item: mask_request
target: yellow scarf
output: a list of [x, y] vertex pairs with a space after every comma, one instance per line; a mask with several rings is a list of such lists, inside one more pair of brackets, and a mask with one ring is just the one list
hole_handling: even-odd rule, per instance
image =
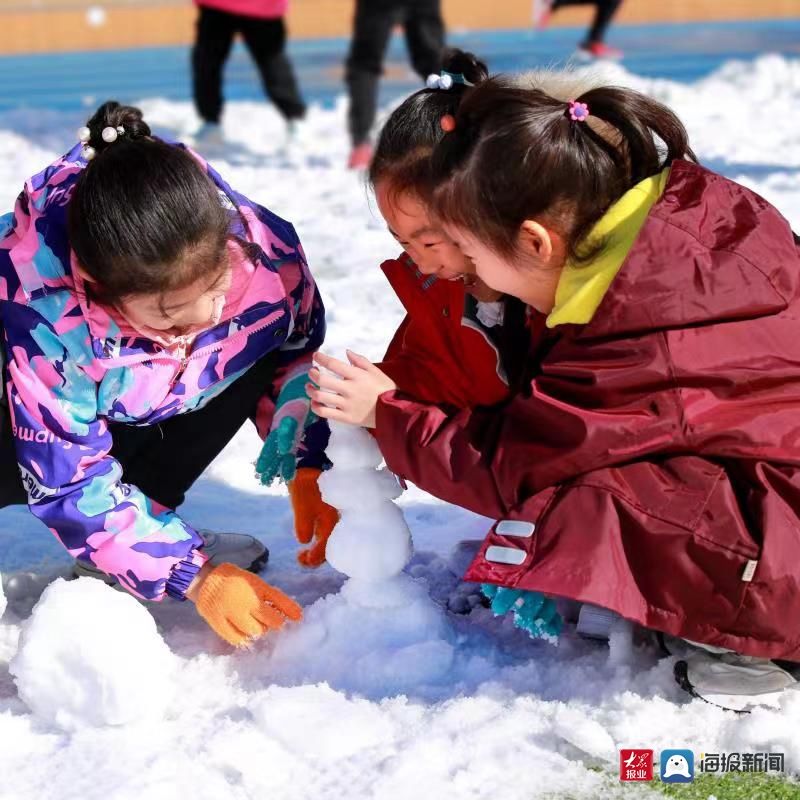
[[604, 242], [603, 250], [589, 263], [584, 265], [567, 262], [560, 277], [556, 292], [556, 303], [546, 322], [549, 329], [564, 324], [585, 324], [590, 322], [612, 282], [620, 270], [652, 207], [664, 191], [669, 172], [667, 167], [660, 174], [641, 181], [622, 196], [595, 225], [587, 237], [587, 242], [598, 241]]

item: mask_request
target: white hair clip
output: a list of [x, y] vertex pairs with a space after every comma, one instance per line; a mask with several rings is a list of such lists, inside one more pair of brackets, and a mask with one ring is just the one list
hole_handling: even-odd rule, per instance
[[[91, 130], [86, 126], [82, 126], [77, 133], [80, 142], [83, 146], [81, 152], [82, 157], [87, 161], [91, 161], [97, 154], [96, 149], [90, 145], [91, 137]], [[101, 133], [103, 141], [110, 144], [116, 141], [119, 137], [125, 133], [124, 127], [120, 125], [116, 127], [110, 126], [104, 128]]]
[[463, 74], [459, 74], [442, 71], [440, 75], [430, 74], [426, 81], [427, 88], [432, 89], [449, 90], [456, 84], [463, 85], [469, 87], [475, 85], [465, 78]]

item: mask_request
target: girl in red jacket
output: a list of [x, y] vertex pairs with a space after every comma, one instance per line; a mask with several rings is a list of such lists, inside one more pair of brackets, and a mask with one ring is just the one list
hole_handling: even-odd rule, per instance
[[437, 496], [499, 520], [467, 574], [473, 580], [559, 595], [608, 608], [682, 645], [675, 675], [684, 689], [733, 709], [771, 700], [796, 680], [785, 662], [800, 662], [800, 333], [800, 256], [790, 224], [759, 195], [697, 165], [682, 124], [668, 108], [632, 90], [601, 86], [565, 96], [495, 77], [465, 92], [455, 114], [440, 121], [448, 132], [434, 154], [434, 173], [428, 183], [428, 201], [488, 286], [521, 299], [548, 331], [530, 342], [524, 383], [503, 408], [449, 411], [411, 399], [375, 366], [355, 355], [349, 364], [318, 358], [341, 378], [313, 373], [315, 412], [329, 418], [373, 427], [390, 469]]
[[424, 402], [462, 408], [492, 405], [506, 399], [509, 393], [507, 371], [500, 359], [499, 348], [517, 326], [504, 325], [506, 317], [522, 319], [522, 305], [514, 302], [508, 309], [501, 293], [491, 290], [476, 277], [473, 265], [432, 216], [414, 184], [429, 170], [431, 154], [444, 135], [439, 122], [444, 115], [453, 113], [468, 83], [474, 84], [489, 76], [485, 65], [471, 54], [455, 50], [446, 53], [444, 76], [449, 76], [449, 90], [439, 89], [440, 76], [432, 76], [429, 87], [412, 94], [391, 115], [382, 129], [369, 172], [369, 181], [388, 229], [405, 251], [401, 257], [384, 262], [381, 267], [407, 313], [391, 342], [380, 368], [402, 389]]

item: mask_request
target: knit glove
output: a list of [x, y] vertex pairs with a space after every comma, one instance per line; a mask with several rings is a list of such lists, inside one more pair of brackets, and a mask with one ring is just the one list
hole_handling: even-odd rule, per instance
[[524, 630], [533, 638], [541, 638], [551, 641], [557, 640], [562, 628], [562, 620], [552, 599], [538, 592], [512, 589], [484, 583], [481, 588], [484, 595], [491, 600], [491, 610], [495, 616], [501, 616], [513, 610], [514, 626]]
[[223, 563], [211, 570], [200, 587], [196, 601], [197, 611], [218, 635], [234, 646], [242, 646], [273, 629], [280, 629], [287, 620], [298, 621], [302, 618], [302, 610], [296, 602], [277, 589], [268, 585], [257, 576], [229, 563]]
[[339, 512], [322, 499], [318, 483], [321, 470], [308, 467], [303, 467], [297, 470], [296, 476], [288, 485], [291, 500], [294, 513], [296, 537], [301, 544], [309, 544], [314, 540], [313, 546], [298, 553], [298, 560], [300, 564], [307, 567], [316, 568], [325, 562], [327, 542], [339, 519]]
[[311, 411], [309, 398], [306, 393], [305, 386], [309, 381], [308, 371], [303, 371], [286, 381], [278, 395], [275, 405], [272, 429], [266, 438], [260, 454], [256, 462], [256, 475], [264, 485], [271, 485], [277, 477], [287, 483], [294, 478], [297, 467], [297, 451], [307, 427], [319, 418]]

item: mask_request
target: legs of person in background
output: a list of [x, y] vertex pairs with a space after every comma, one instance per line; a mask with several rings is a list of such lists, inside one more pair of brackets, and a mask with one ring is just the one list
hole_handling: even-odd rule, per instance
[[532, 11], [532, 21], [535, 29], [542, 30], [549, 24], [553, 9], [553, 0], [533, 0]]
[[442, 67], [442, 59], [445, 46], [445, 27], [442, 17], [440, 0], [412, 0], [405, 7], [405, 35], [412, 66], [423, 81], [432, 73], [438, 74]]
[[346, 79], [349, 95], [349, 108], [348, 121], [352, 147], [348, 165], [352, 169], [363, 169], [368, 168], [372, 153], [369, 135], [376, 116], [378, 88], [385, 53], [391, 34], [393, 26], [398, 20], [401, 7], [393, 0], [357, 0], [353, 29], [353, 35], [346, 64]]
[[622, 57], [622, 52], [618, 49], [605, 44], [604, 38], [610, 24], [622, 3], [622, 0], [533, 0], [533, 23], [536, 28], [543, 29], [549, 23], [552, 13], [563, 7], [579, 5], [594, 5], [596, 9], [594, 19], [585, 39], [579, 46], [579, 54], [587, 58], [597, 58], [618, 59]]
[[222, 135], [219, 123], [223, 105], [222, 84], [223, 67], [228, 57], [236, 30], [236, 17], [217, 10], [200, 6], [196, 29], [196, 39], [192, 54], [193, 84], [194, 98], [196, 109], [204, 124], [196, 136], [196, 143], [215, 146], [222, 143]]
[[623, 52], [616, 48], [611, 47], [604, 42], [605, 35], [612, 20], [622, 3], [622, 0], [597, 0], [595, 18], [590, 28], [586, 39], [580, 46], [581, 51], [594, 58], [620, 59]]
[[246, 45], [260, 73], [265, 92], [287, 121], [290, 135], [296, 122], [305, 116], [306, 107], [300, 92], [292, 64], [286, 52], [286, 27], [283, 19], [262, 19], [241, 17], [239, 27]]

